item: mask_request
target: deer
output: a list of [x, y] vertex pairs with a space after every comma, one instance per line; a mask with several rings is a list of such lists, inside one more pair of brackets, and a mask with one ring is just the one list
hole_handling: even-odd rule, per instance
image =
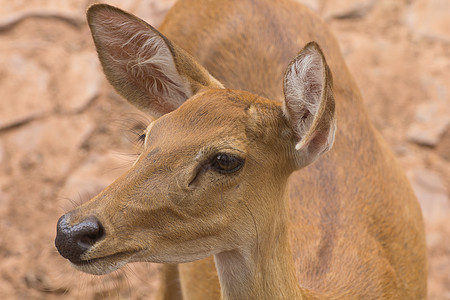
[[104, 73], [109, 82], [122, 97], [153, 119], [142, 134], [143, 149], [131, 168], [92, 199], [60, 217], [57, 223], [56, 248], [78, 270], [97, 275], [110, 273], [132, 262], [163, 263], [158, 299], [424, 299], [427, 291], [427, 265], [424, 226], [420, 206], [401, 168], [386, 143], [371, 122], [358, 88], [345, 63], [336, 40], [325, 23], [311, 10], [292, 0], [182, 0], [173, 6], [158, 30], [132, 14], [106, 4], [95, 4], [87, 10], [87, 19]]

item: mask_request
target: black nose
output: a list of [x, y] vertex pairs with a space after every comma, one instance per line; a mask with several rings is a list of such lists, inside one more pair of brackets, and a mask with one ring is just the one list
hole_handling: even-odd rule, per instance
[[104, 237], [105, 233], [104, 229], [98, 219], [92, 216], [75, 225], [71, 226], [67, 225], [66, 215], [63, 215], [59, 220], [57, 224], [57, 234], [55, 240], [55, 245], [60, 254], [65, 258], [74, 263], [79, 263], [82, 261], [80, 256], [94, 245], [98, 241]]

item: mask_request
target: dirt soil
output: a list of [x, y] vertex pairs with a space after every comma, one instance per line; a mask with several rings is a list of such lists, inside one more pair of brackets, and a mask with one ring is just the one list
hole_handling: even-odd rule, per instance
[[[55, 226], [60, 215], [97, 193], [131, 165], [136, 151], [133, 132], [140, 126], [138, 120], [147, 120], [117, 95], [105, 80], [100, 68], [84, 15], [86, 8], [94, 2], [85, 0], [10, 0], [1, 2], [0, 11], [0, 299], [145, 299], [154, 297], [158, 281], [156, 264], [133, 264], [111, 275], [98, 277], [82, 274], [72, 269], [54, 248]], [[450, 200], [450, 0], [334, 0], [303, 0], [328, 22], [340, 43], [343, 54], [360, 87], [370, 116], [400, 161], [412, 183], [423, 209], [426, 225], [429, 262], [429, 299], [450, 299]], [[107, 2], [139, 15], [153, 25], [158, 25], [174, 0], [113, 0]]]

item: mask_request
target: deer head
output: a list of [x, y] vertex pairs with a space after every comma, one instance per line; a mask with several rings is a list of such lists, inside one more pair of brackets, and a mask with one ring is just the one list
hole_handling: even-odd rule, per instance
[[331, 148], [335, 130], [334, 105], [331, 75], [322, 52], [317, 44], [310, 42], [288, 66], [284, 78], [284, 102], [266, 99], [244, 91], [227, 89], [187, 53], [145, 22], [121, 10], [105, 5], [93, 5], [88, 12], [88, 20], [103, 69], [109, 81], [119, 93], [133, 105], [155, 118], [145, 130], [144, 148], [131, 169], [91, 200], [60, 218], [55, 243], [61, 255], [70, 260], [77, 269], [94, 274], [109, 273], [129, 262], [142, 261], [177, 263], [192, 261], [241, 247], [255, 238], [255, 226], [269, 226], [277, 211], [283, 211], [288, 176], [294, 171], [307, 166]]

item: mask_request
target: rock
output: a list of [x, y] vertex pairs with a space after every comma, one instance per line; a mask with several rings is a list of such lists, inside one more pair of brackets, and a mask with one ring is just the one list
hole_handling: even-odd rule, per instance
[[[90, 155], [78, 169], [73, 172], [67, 180], [63, 189], [60, 194], [60, 199], [71, 199], [76, 201], [74, 202], [83, 202], [96, 195], [110, 184], [127, 170], [125, 159], [115, 154], [97, 154], [99, 153]], [[63, 200], [65, 204], [68, 201]], [[131, 162], [127, 165], [130, 166]]]
[[1, 166], [3, 162], [5, 157], [5, 152], [3, 144], [1, 140], [0, 141], [0, 164]]
[[[135, 13], [136, 4], [136, 0], [111, 0], [107, 2], [110, 5], [115, 6], [123, 10]], [[139, 2], [141, 2], [140, 0]]]
[[436, 221], [447, 217], [450, 213], [450, 202], [447, 190], [438, 174], [426, 169], [415, 169], [408, 174], [410, 178], [412, 186], [422, 208], [423, 215], [427, 221]]
[[13, 155], [15, 159], [15, 167], [19, 166], [24, 172], [29, 170], [34, 167], [39, 167], [38, 171], [47, 178], [58, 178], [66, 174], [73, 163], [76, 162], [78, 152], [82, 145], [92, 133], [95, 127], [93, 123], [86, 117], [77, 116], [79, 117], [72, 117], [50, 118], [44, 121], [34, 123], [19, 130], [7, 140], [16, 151]]
[[361, 18], [363, 17], [373, 8], [377, 1], [375, 0], [337, 0], [333, 1], [325, 1], [322, 14], [325, 19], [332, 19]]
[[312, 10], [316, 12], [319, 12], [320, 8], [320, 1], [318, 0], [296, 0], [306, 6]]
[[447, 128], [446, 132], [442, 135], [440, 142], [437, 148], [437, 152], [439, 156], [448, 161], [450, 161], [450, 128]]
[[408, 131], [407, 135], [408, 141], [423, 145], [433, 147], [437, 145], [442, 135], [450, 125], [450, 106], [446, 100], [428, 102], [418, 106], [416, 110], [415, 122]]
[[100, 69], [99, 61], [96, 54], [92, 52], [76, 53], [70, 57], [68, 67], [64, 75], [57, 79], [59, 87], [58, 100], [61, 106], [65, 112], [79, 113], [83, 110], [99, 95], [101, 88], [103, 78], [103, 74]]
[[153, 26], [158, 27], [162, 22], [166, 14], [176, 1], [174, 0], [163, 0], [159, 1], [139, 1], [138, 5], [135, 6], [134, 13], [148, 22]]
[[0, 51], [0, 100], [0, 130], [6, 128], [24, 123], [41, 116], [52, 108], [49, 84], [50, 78], [48, 71], [41, 66], [38, 62], [24, 57], [11, 51], [5, 54]]
[[426, 92], [421, 98], [427, 100], [415, 107], [414, 121], [408, 130], [407, 137], [410, 142], [431, 147], [436, 147], [443, 135], [450, 125], [450, 104], [449, 100], [450, 92], [448, 86], [450, 79], [448, 72], [445, 72], [450, 66], [449, 62], [440, 55], [430, 55], [424, 57], [421, 63], [416, 67], [421, 71], [419, 84], [421, 85], [414, 90]]
[[[9, 196], [0, 189], [0, 212], [3, 209], [9, 204], [10, 200]], [[1, 185], [0, 187], [1, 189]]]
[[37, 290], [41, 292], [47, 293], [58, 294], [64, 294], [68, 292], [70, 288], [64, 287], [57, 287], [53, 285], [50, 281], [48, 277], [45, 273], [36, 271], [28, 271], [26, 275], [24, 277], [25, 282], [28, 288], [36, 289]]
[[0, 17], [0, 32], [10, 30], [14, 27], [27, 19], [51, 19], [63, 21], [71, 25], [76, 27], [80, 27], [84, 24], [84, 20], [81, 18], [81, 14], [77, 14], [75, 13], [43, 9], [29, 9], [22, 11], [16, 12], [12, 14], [5, 17]]
[[9, 1], [3, 2], [0, 11], [0, 24], [3, 19], [6, 19], [12, 15], [17, 14], [27, 14], [30, 12], [38, 11], [43, 12], [47, 11], [56, 14], [61, 14], [61, 15], [77, 13], [82, 17], [86, 8], [86, 4], [85, 1], [71, 1], [49, 0], [39, 0], [35, 1], [29, 1], [25, 4], [24, 2], [20, 1]]
[[18, 130], [8, 139], [5, 141], [15, 148], [17, 153], [30, 152], [36, 150], [38, 146], [40, 140], [43, 134], [43, 132], [46, 123], [43, 121], [39, 121], [28, 125]]
[[68, 118], [64, 118], [50, 119], [47, 123], [44, 129], [43, 134], [39, 142], [38, 151], [44, 154], [46, 173], [50, 175], [51, 177], [65, 174], [69, 169], [72, 163], [78, 159], [76, 155], [82, 145], [92, 133], [96, 126], [86, 117], [84, 116], [72, 119]]
[[411, 6], [405, 11], [405, 22], [411, 32], [430, 38], [438, 39], [445, 42], [450, 43], [450, 20], [448, 12], [450, 11], [450, 1], [446, 0], [418, 0], [412, 2]]

